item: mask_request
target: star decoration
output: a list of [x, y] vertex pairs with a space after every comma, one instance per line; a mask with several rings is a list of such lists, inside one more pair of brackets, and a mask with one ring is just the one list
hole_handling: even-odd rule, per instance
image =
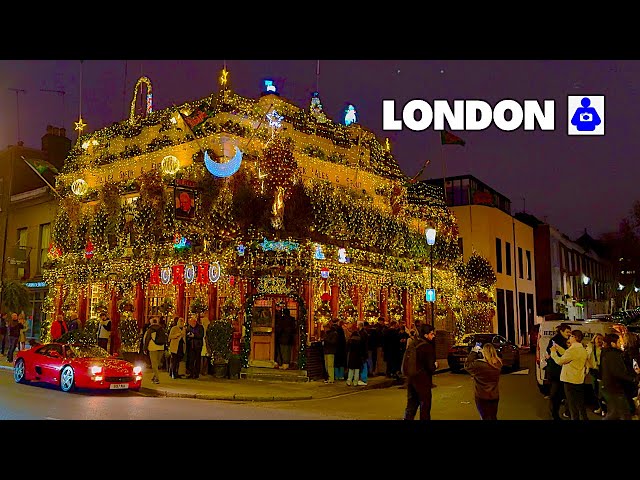
[[225, 69], [224, 68], [221, 72], [221, 75], [219, 80], [222, 87], [226, 86], [228, 79], [227, 81], [228, 74], [229, 72]]
[[87, 125], [87, 124], [84, 123], [82, 117], [79, 117], [79, 121], [77, 122], [75, 122], [75, 130], [79, 131], [81, 133]]
[[276, 110], [272, 110], [266, 117], [268, 119], [269, 123], [269, 127], [274, 128], [272, 129], [277, 129], [281, 128], [282, 124], [282, 121], [284, 117], [278, 114]]

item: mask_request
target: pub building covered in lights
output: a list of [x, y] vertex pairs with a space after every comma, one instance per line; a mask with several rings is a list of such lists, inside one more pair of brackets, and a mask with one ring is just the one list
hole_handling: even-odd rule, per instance
[[[105, 128], [80, 135], [57, 178], [56, 188], [63, 197], [54, 226], [46, 273], [51, 312], [76, 308], [83, 323], [95, 317], [98, 310], [106, 307], [114, 325], [111, 351], [119, 351], [118, 326], [122, 304], [130, 304], [139, 326], [152, 314], [187, 317], [194, 303], [205, 305], [201, 314], [213, 322], [232, 310], [244, 367], [275, 367], [275, 323], [280, 309], [288, 307], [298, 326], [291, 367], [303, 371], [307, 365], [307, 347], [320, 338], [322, 324], [334, 317], [347, 321], [387, 319], [403, 320], [410, 326], [417, 314], [429, 319], [424, 290], [430, 286], [430, 258], [438, 294], [433, 312], [436, 328], [453, 330], [452, 302], [459, 297], [455, 265], [460, 260], [456, 219], [443, 203], [439, 188], [416, 182], [402, 173], [387, 142], [382, 144], [373, 133], [357, 123], [355, 108], [351, 104], [346, 122], [338, 123], [326, 117], [316, 92], [307, 109], [300, 108], [279, 95], [273, 83], [257, 100], [234, 94], [226, 71], [221, 72], [219, 90], [202, 99], [161, 110], [154, 111], [150, 80], [142, 76], [135, 88], [129, 118]], [[436, 227], [437, 237], [432, 257], [425, 240], [425, 228]], [[139, 112], [137, 96], [146, 90], [146, 101]]]

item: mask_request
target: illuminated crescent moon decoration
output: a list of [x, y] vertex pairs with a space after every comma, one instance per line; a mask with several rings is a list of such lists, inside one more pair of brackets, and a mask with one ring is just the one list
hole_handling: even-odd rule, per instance
[[162, 283], [166, 285], [170, 282], [171, 278], [171, 273], [172, 271], [170, 267], [163, 267], [161, 271], [161, 279]]
[[236, 146], [234, 146], [235, 150], [235, 154], [227, 163], [218, 163], [212, 160], [206, 151], [204, 154], [204, 162], [207, 169], [214, 176], [223, 178], [231, 176], [239, 170], [241, 165], [243, 154], [241, 150]]
[[220, 265], [219, 262], [212, 262], [214, 263], [210, 264], [208, 273], [209, 279], [211, 283], [215, 283], [219, 280], [221, 273]]

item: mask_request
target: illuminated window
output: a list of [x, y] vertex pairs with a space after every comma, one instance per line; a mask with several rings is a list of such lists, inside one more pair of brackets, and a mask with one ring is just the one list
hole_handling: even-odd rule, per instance
[[[17, 230], [17, 235], [18, 239], [17, 244], [17, 248], [23, 251], [19, 253], [26, 253], [27, 247], [27, 233], [28, 229], [26, 228], [21, 228]], [[26, 265], [17, 267], [17, 275], [19, 279], [24, 279], [26, 271]], [[24, 259], [28, 262], [30, 261], [29, 257], [25, 254]], [[22, 257], [20, 254], [20, 260]]]
[[51, 240], [50, 233], [50, 223], [40, 224], [40, 230], [39, 234], [40, 238], [39, 247], [39, 257], [38, 261], [39, 271], [40, 273], [44, 264], [48, 258], [48, 251]]
[[97, 308], [103, 295], [104, 291], [104, 286], [100, 284], [91, 284], [89, 303], [89, 314], [88, 318], [91, 319], [97, 320], [99, 312]]

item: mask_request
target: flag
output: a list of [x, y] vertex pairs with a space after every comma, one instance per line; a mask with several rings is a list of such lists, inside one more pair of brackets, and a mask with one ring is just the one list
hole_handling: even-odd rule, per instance
[[189, 116], [185, 115], [180, 112], [180, 114], [183, 118], [185, 122], [192, 131], [197, 131], [211, 115], [212, 112], [203, 108], [197, 107]]
[[464, 140], [457, 136], [446, 130], [442, 130], [444, 131], [441, 131], [441, 143], [442, 145], [451, 144], [464, 146], [466, 142]]
[[56, 167], [48, 161], [40, 159], [31, 158], [29, 159], [25, 159], [34, 169], [38, 171], [41, 175], [48, 171], [50, 171], [55, 174], [58, 174], [58, 171]]

